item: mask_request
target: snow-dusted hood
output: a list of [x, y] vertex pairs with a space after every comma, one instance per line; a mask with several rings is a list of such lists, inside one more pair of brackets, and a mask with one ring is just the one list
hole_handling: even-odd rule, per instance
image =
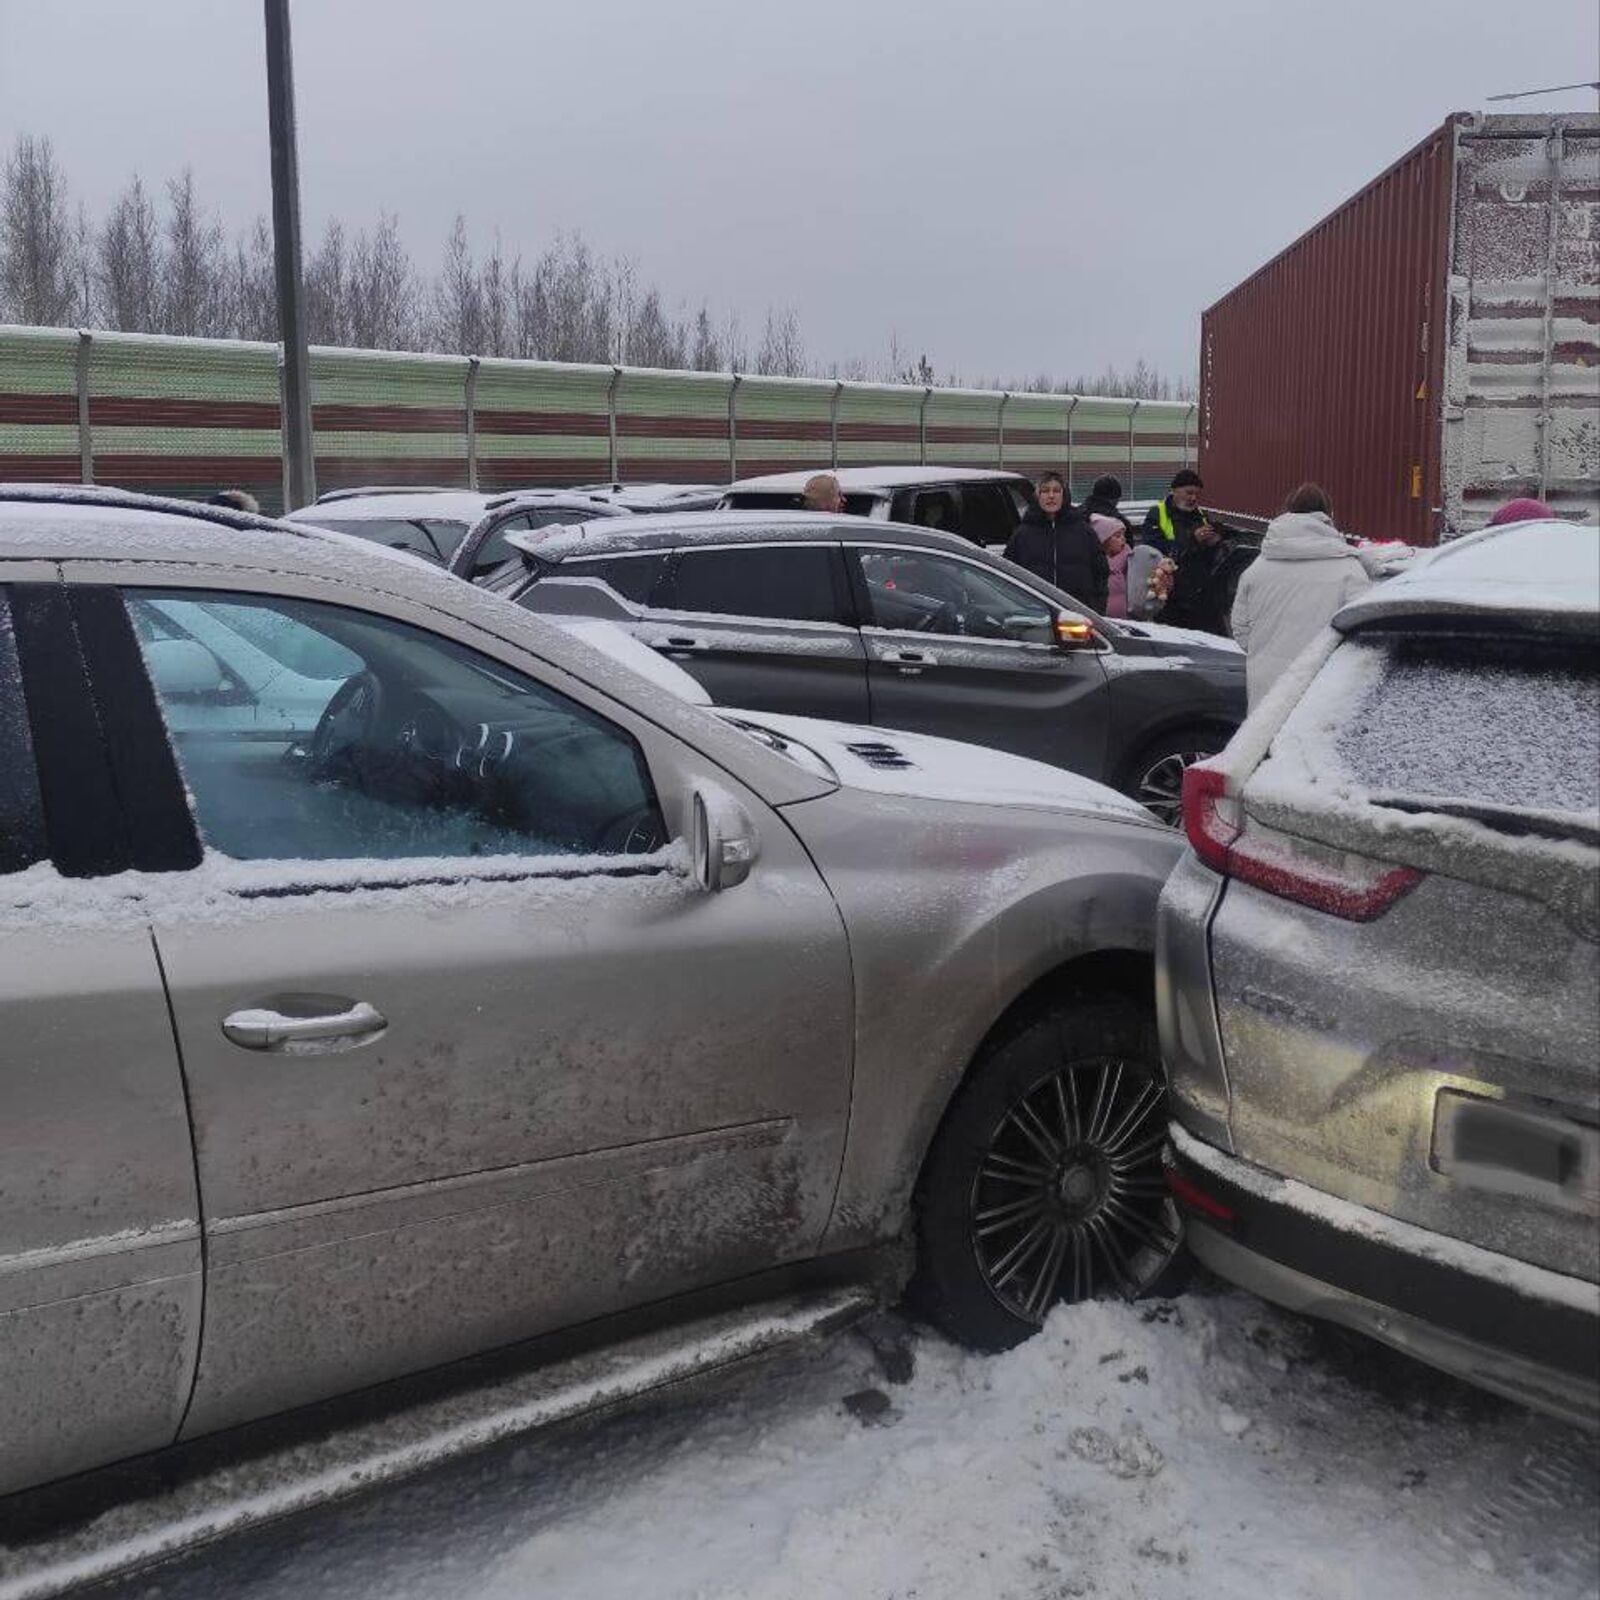
[[749, 730], [765, 730], [824, 760], [842, 785], [881, 794], [965, 803], [1063, 811], [1135, 821], [1162, 828], [1150, 812], [1137, 802], [1100, 783], [1039, 762], [982, 747], [925, 735], [767, 712], [717, 708], [717, 714]]
[[1286, 513], [1274, 519], [1268, 526], [1261, 549], [1261, 560], [1308, 561], [1338, 559], [1359, 560], [1326, 513]]

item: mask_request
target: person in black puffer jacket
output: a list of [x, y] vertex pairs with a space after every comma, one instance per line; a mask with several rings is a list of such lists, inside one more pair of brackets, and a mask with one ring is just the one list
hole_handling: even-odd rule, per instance
[[1099, 539], [1086, 517], [1068, 504], [1062, 475], [1052, 472], [1039, 479], [1036, 505], [1030, 506], [1006, 546], [1005, 556], [1100, 613], [1105, 609], [1109, 582], [1109, 565]]
[[1080, 508], [1085, 517], [1092, 519], [1096, 515], [1108, 515], [1117, 519], [1123, 524], [1129, 544], [1136, 542], [1135, 528], [1128, 517], [1118, 508], [1124, 490], [1121, 482], [1116, 476], [1108, 474], [1096, 478], [1087, 497], [1082, 503]]

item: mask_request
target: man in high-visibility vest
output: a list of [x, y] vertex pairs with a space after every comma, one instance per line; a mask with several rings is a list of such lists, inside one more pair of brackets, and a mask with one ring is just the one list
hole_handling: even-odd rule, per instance
[[1169, 494], [1148, 511], [1140, 530], [1140, 542], [1153, 545], [1175, 561], [1192, 545], [1196, 531], [1208, 521], [1198, 504], [1203, 484], [1198, 472], [1185, 468], [1172, 477]]

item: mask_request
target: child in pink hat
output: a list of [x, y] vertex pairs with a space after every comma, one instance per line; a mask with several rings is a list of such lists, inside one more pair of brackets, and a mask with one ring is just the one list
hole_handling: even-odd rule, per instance
[[1106, 615], [1115, 618], [1128, 618], [1127, 571], [1130, 551], [1125, 526], [1119, 518], [1103, 514], [1092, 514], [1089, 520], [1107, 558], [1109, 569], [1109, 582]]

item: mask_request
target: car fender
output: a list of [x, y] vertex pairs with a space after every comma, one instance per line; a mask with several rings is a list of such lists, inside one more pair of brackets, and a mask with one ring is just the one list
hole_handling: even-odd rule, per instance
[[1183, 845], [1173, 833], [1156, 825], [1021, 807], [916, 802], [846, 789], [786, 808], [783, 813], [810, 850], [841, 909], [850, 941], [856, 1017], [850, 1124], [837, 1196], [823, 1246], [831, 1251], [892, 1239], [905, 1230], [912, 1191], [933, 1134], [955, 1089], [995, 1025], [1034, 984], [1083, 957], [1106, 951], [1153, 952], [1155, 907], [1162, 886]]

